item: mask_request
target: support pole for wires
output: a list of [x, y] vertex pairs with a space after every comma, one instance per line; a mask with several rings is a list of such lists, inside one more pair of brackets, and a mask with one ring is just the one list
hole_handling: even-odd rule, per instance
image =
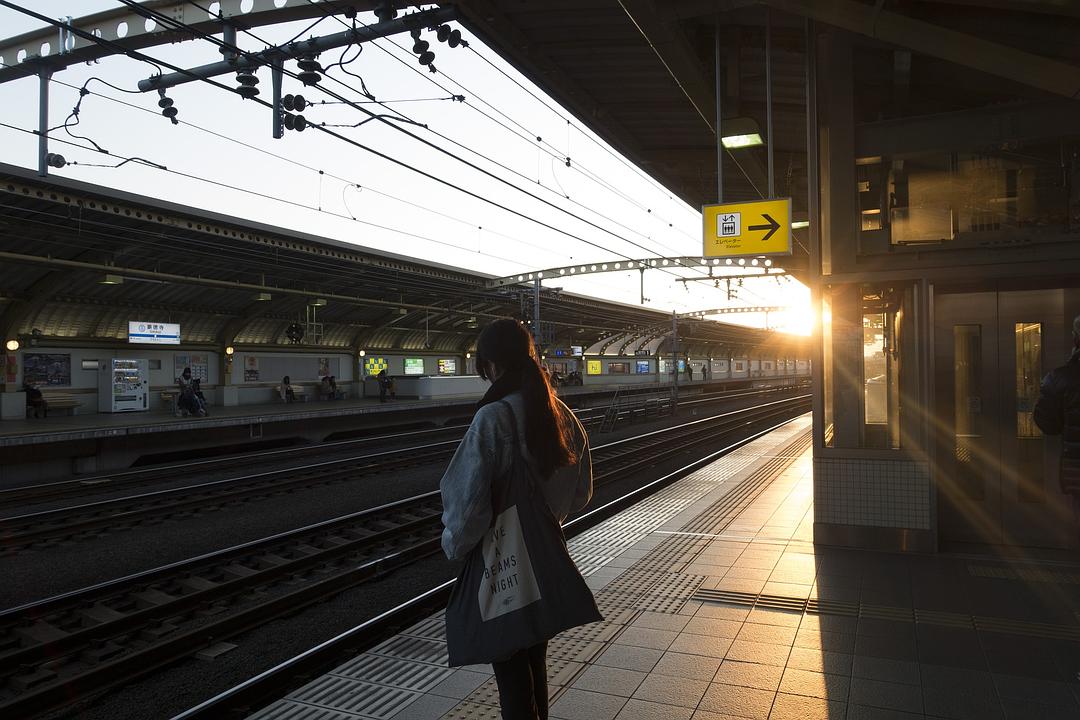
[[39, 80], [39, 112], [38, 153], [38, 175], [45, 178], [48, 174], [48, 164], [47, 160], [48, 150], [49, 104], [49, 84], [52, 72], [43, 66], [38, 72]]
[[678, 355], [678, 317], [676, 312], [673, 308], [672, 315], [672, 361], [673, 383], [672, 388], [673, 402], [672, 413], [676, 413], [679, 397], [679, 378]]
[[232, 61], [236, 59], [237, 53], [232, 48], [237, 46], [237, 36], [236, 27], [230, 23], [223, 23], [223, 40], [226, 46], [219, 48], [221, 53], [226, 61]]
[[645, 268], [639, 268], [640, 280], [640, 304], [644, 305], [646, 301], [644, 294], [644, 284]]
[[538, 276], [534, 281], [533, 325], [533, 330], [534, 342], [537, 347], [537, 355], [540, 356], [541, 344], [542, 341], [540, 328], [541, 316], [540, 306], [541, 280]]
[[717, 203], [723, 203], [723, 176], [722, 107], [721, 51], [720, 40], [720, 15], [717, 14], [715, 20], [714, 46], [716, 107], [715, 120], [716, 148], [717, 178]]
[[279, 57], [271, 61], [272, 93], [272, 137], [275, 139], [281, 139], [283, 135], [282, 85], [283, 79], [283, 60]]
[[766, 6], [765, 43], [766, 95], [766, 132], [768, 175], [768, 198], [772, 200], [775, 196], [774, 179], [774, 147], [773, 124], [773, 94], [772, 71], [771, 32], [771, 13], [770, 8]]

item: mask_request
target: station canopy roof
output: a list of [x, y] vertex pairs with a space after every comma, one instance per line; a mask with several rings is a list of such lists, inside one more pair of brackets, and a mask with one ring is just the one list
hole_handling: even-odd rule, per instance
[[[965, 0], [889, 2], [862, 0], [550, 0], [540, 3], [517, 0], [457, 0], [463, 23], [585, 125], [695, 208], [717, 202], [716, 139], [716, 85], [719, 66], [723, 135], [750, 124], [773, 149], [775, 196], [792, 198], [794, 221], [808, 218], [807, 127], [807, 23], [853, 46], [852, 65], [838, 77], [821, 77], [829, 92], [853, 94], [856, 136], [899, 119], [1021, 103], [1074, 102], [1080, 94], [1080, 3], [1063, 0]], [[757, 200], [768, 196], [767, 145], [727, 149], [723, 161], [724, 202]], [[808, 266], [808, 230], [795, 232], [792, 255], [777, 262], [802, 278]], [[773, 137], [767, 137], [765, 23], [771, 23]], [[965, 141], [954, 133], [940, 138], [946, 145]]]
[[[214, 348], [256, 346], [427, 351], [463, 353], [473, 349], [479, 327], [499, 317], [532, 318], [532, 289], [524, 286], [487, 288], [488, 276], [143, 197], [57, 177], [43, 178], [26, 169], [0, 164], [0, 337], [43, 346], [79, 343], [126, 342], [129, 321], [179, 322], [184, 344]], [[672, 327], [669, 313], [544, 289], [541, 298], [541, 321], [546, 347], [553, 349], [575, 345], [631, 354], [640, 347], [657, 351]], [[680, 347], [699, 356], [729, 356], [759, 348], [773, 348], [779, 357], [805, 353], [806, 339], [711, 321], [680, 320]], [[296, 323], [305, 330], [301, 343], [292, 345], [287, 330]]]

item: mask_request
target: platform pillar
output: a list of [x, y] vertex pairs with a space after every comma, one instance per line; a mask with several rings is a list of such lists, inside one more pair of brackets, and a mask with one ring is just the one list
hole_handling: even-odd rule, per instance
[[26, 392], [21, 391], [10, 391], [0, 392], [0, 420], [20, 420], [26, 418]]
[[216, 405], [224, 407], [239, 406], [239, 387], [235, 385], [221, 385], [217, 388], [216, 397]]

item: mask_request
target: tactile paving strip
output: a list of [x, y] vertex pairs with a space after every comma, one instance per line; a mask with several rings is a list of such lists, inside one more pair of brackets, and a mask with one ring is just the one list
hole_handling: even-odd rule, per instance
[[287, 697], [292, 700], [351, 713], [355, 716], [377, 720], [387, 720], [420, 697], [421, 693], [409, 691], [402, 688], [384, 686], [335, 675], [324, 675]]
[[443, 715], [441, 720], [501, 720], [501, 715], [498, 706], [485, 705], [466, 701], [461, 703]]
[[454, 672], [449, 667], [378, 655], [364, 653], [354, 658], [332, 671], [332, 674], [377, 684], [403, 688], [420, 692], [424, 692], [433, 687]]
[[446, 639], [445, 616], [443, 612], [438, 615], [430, 617], [412, 626], [401, 634], [410, 636], [445, 641]]
[[358, 716], [353, 713], [348, 713], [321, 707], [284, 700], [272, 705], [249, 717], [248, 720], [356, 720]]
[[699, 575], [672, 574], [666, 579], [662, 580], [651, 587], [648, 593], [636, 604], [639, 610], [673, 614], [677, 614], [707, 578], [707, 576]]
[[370, 650], [370, 654], [384, 655], [439, 665], [446, 665], [448, 661], [448, 652], [446, 643], [435, 640], [399, 635], [390, 639]]

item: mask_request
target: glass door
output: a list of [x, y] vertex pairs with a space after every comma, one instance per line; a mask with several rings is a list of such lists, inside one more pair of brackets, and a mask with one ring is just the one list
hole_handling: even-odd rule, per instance
[[1058, 480], [1058, 456], [1060, 445], [1058, 439], [1045, 438], [1033, 421], [1033, 411], [1042, 377], [1052, 368], [1064, 363], [1066, 330], [1063, 325], [1063, 298], [1061, 290], [1002, 292], [999, 297], [999, 321], [1001, 384], [1005, 396], [1001, 413], [1000, 454], [1003, 533], [1008, 544], [1060, 548], [1068, 548], [1071, 538], [1071, 500], [1060, 492]]
[[992, 293], [941, 294], [935, 298], [936, 398], [936, 477], [938, 496], [939, 532], [943, 541], [993, 543], [1002, 543], [1000, 470], [997, 450], [999, 428], [995, 416], [998, 404], [996, 294]]
[[1032, 420], [1041, 380], [1047, 371], [1064, 362], [1065, 339], [1063, 296], [1060, 290], [941, 294], [935, 298], [936, 463], [935, 472], [938, 495], [938, 528], [943, 542], [968, 542], [1066, 549], [1073, 544], [1071, 502], [1059, 491], [1057, 462], [1060, 443], [1044, 437]]

